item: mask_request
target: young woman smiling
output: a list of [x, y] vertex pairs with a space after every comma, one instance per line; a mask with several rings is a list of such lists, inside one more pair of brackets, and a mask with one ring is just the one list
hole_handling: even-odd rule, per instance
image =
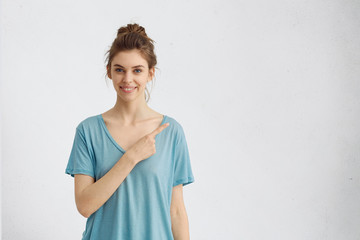
[[148, 106], [148, 96], [147, 84], [151, 82], [154, 76], [157, 62], [152, 39], [148, 37], [143, 27], [136, 24], [129, 24], [119, 29], [117, 36], [107, 54], [107, 77], [112, 80], [117, 97], [114, 107], [103, 113], [89, 117], [80, 122], [76, 128], [72, 149], [65, 172], [74, 177], [75, 187], [75, 200], [77, 208], [81, 215], [87, 218], [86, 227], [83, 233], [82, 239], [108, 240], [131, 239], [152, 240], [169, 239], [182, 240], [189, 239], [189, 225], [183, 197], [183, 186], [194, 182], [187, 144], [183, 128], [174, 118], [157, 112]]

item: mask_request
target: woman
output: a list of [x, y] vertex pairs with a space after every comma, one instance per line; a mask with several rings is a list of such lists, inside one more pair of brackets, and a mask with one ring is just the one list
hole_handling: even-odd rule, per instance
[[172, 117], [158, 113], [147, 105], [146, 94], [146, 84], [152, 81], [157, 61], [152, 40], [147, 36], [145, 29], [137, 24], [129, 24], [118, 30], [117, 36], [108, 52], [107, 61], [107, 75], [112, 81], [117, 97], [114, 107], [104, 113], [86, 118], [78, 124], [71, 152], [67, 166], [66, 173], [74, 177], [75, 185], [75, 200], [78, 211], [87, 219], [86, 228], [81, 239], [110, 240], [129, 239], [150, 240], [173, 239], [177, 240], [189, 239], [189, 229], [187, 216], [184, 204], [182, 187], [194, 181], [187, 144], [182, 126]]

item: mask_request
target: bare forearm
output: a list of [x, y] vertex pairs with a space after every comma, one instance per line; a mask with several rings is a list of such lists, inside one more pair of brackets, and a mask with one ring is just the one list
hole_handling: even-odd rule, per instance
[[186, 212], [187, 211], [182, 211], [182, 212], [175, 214], [171, 216], [172, 226], [172, 231], [174, 239], [175, 240], [189, 240], [190, 238], [189, 231], [189, 227], [188, 218]]
[[81, 191], [81, 193], [78, 199], [79, 204], [78, 204], [81, 208], [84, 216], [88, 217], [102, 206], [113, 194], [136, 165], [135, 161], [131, 160], [125, 153], [112, 168], [101, 178]]

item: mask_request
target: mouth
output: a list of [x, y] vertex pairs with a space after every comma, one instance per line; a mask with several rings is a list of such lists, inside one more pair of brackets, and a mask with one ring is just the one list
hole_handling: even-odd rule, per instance
[[120, 85], [120, 89], [121, 88], [123, 92], [128, 93], [134, 92], [133, 91], [137, 88], [135, 87], [121, 87]]

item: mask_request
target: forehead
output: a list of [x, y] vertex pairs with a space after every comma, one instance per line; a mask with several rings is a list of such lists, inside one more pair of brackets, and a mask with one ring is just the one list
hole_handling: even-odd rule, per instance
[[138, 65], [142, 65], [146, 67], [148, 66], [146, 59], [142, 56], [140, 51], [136, 49], [131, 50], [121, 51], [115, 55], [112, 61], [112, 65], [113, 67], [116, 63], [117, 64], [121, 65], [127, 68], [127, 67], [131, 68], [130, 67]]

